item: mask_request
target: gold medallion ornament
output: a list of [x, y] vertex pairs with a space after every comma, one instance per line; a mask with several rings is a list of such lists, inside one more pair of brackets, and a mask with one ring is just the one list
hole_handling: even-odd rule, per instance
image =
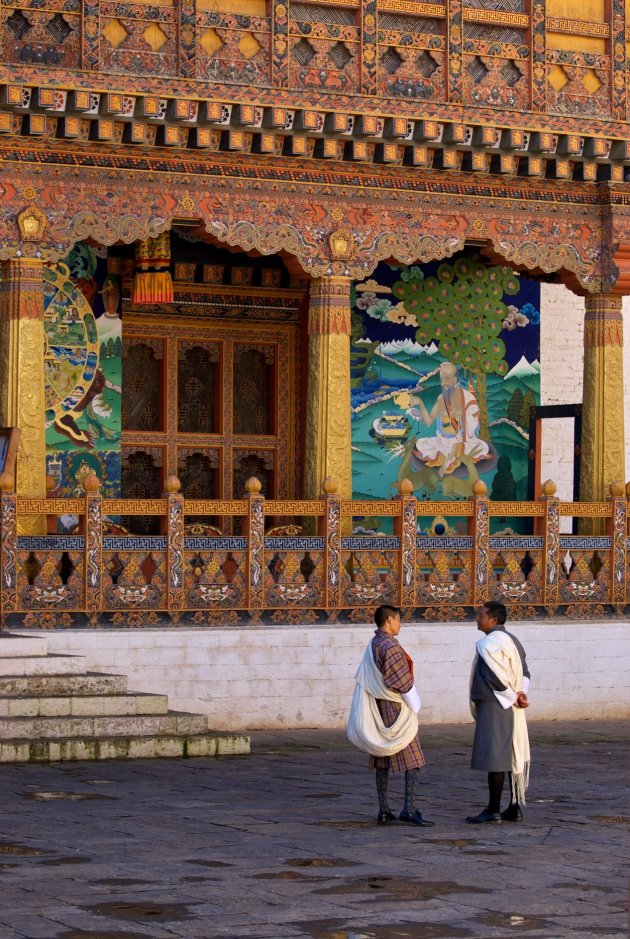
[[22, 240], [26, 242], [36, 243], [42, 241], [47, 225], [47, 219], [43, 212], [34, 206], [30, 206], [17, 216], [17, 222]]

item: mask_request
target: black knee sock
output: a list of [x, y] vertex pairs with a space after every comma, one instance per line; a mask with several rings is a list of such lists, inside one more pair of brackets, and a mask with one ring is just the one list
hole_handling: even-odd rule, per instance
[[504, 784], [505, 776], [505, 772], [488, 772], [488, 779], [489, 796], [488, 809], [491, 813], [496, 813], [500, 812], [501, 797]]
[[388, 768], [376, 767], [375, 771], [376, 785], [379, 804], [379, 813], [385, 813], [389, 811], [388, 794]]
[[405, 793], [404, 810], [410, 814], [414, 813], [415, 807], [415, 789], [418, 771], [418, 768], [405, 770]]

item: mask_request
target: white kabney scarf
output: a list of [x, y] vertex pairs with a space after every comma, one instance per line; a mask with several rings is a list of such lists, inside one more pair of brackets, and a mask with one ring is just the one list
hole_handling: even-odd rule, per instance
[[[382, 676], [374, 661], [372, 648], [371, 638], [355, 676], [356, 684], [347, 725], [347, 737], [358, 749], [378, 757], [389, 757], [403, 749], [413, 740], [418, 731], [418, 719], [416, 714], [404, 700], [401, 694], [387, 687]], [[386, 727], [379, 711], [376, 699], [393, 701], [401, 706], [400, 714], [392, 726]]]
[[[494, 630], [478, 641], [476, 645], [477, 655], [481, 657], [502, 684], [517, 694], [522, 690], [523, 674], [521, 658], [515, 644], [509, 635], [502, 630]], [[530, 752], [526, 719], [524, 709], [512, 706], [513, 719], [512, 750], [512, 800], [525, 805], [525, 792], [529, 784]], [[475, 658], [473, 669], [475, 668], [477, 659]]]

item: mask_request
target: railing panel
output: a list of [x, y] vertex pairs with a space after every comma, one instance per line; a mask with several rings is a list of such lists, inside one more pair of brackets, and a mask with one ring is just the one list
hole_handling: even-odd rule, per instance
[[153, 536], [112, 536], [103, 538], [102, 571], [103, 610], [112, 612], [125, 610], [163, 611], [168, 609], [167, 596], [167, 539], [165, 535]]
[[263, 570], [264, 584], [264, 604], [266, 608], [279, 609], [286, 607], [323, 608], [325, 604], [325, 538], [321, 536], [265, 537]]
[[612, 540], [611, 536], [575, 536], [563, 535], [560, 539], [560, 559], [559, 582], [560, 602], [568, 605], [567, 614], [575, 616], [594, 616], [604, 613], [603, 605], [611, 602], [611, 560]]
[[41, 611], [83, 611], [85, 606], [83, 567], [85, 540], [81, 535], [55, 536], [18, 536], [15, 567], [16, 577], [17, 609], [24, 612]]
[[452, 536], [436, 537], [418, 536], [416, 543], [416, 583], [415, 606], [425, 608], [424, 617], [439, 620], [444, 618], [461, 619], [466, 615], [465, 608], [473, 605], [473, 536]]
[[[0, 494], [0, 573], [2, 622], [55, 627], [87, 622], [142, 626], [187, 621], [201, 626], [251, 622], [299, 623], [370, 620], [376, 606], [386, 602], [402, 607], [407, 617], [439, 622], [469, 618], [476, 606], [490, 599], [507, 603], [511, 618], [558, 616], [572, 619], [624, 614], [630, 601], [630, 538], [627, 498], [618, 485], [609, 501], [596, 503], [560, 503], [552, 483], [543, 485], [544, 496], [534, 503], [491, 502], [482, 488], [470, 501], [417, 502], [408, 483], [393, 500], [343, 500], [331, 490], [316, 500], [264, 500], [257, 480], [249, 480], [247, 496], [240, 500], [183, 500], [177, 479], [168, 479], [166, 497], [148, 500], [101, 499], [94, 478], [84, 499], [24, 499], [5, 491]], [[20, 527], [31, 517], [48, 520], [49, 532], [59, 518], [73, 519], [75, 534], [19, 535]], [[155, 515], [158, 535], [131, 535], [112, 519], [136, 515]], [[491, 525], [513, 517], [525, 520], [533, 534], [491, 533]], [[579, 518], [580, 529], [594, 534], [560, 535], [560, 518]], [[353, 531], [358, 519], [368, 518], [382, 527], [382, 533]]]
[[[184, 609], [194, 611], [247, 609], [247, 538], [243, 536], [226, 536], [210, 537], [194, 535], [185, 535], [183, 557]], [[199, 615], [193, 621], [204, 622], [204, 615]]]
[[519, 619], [536, 615], [536, 608], [544, 604], [544, 538], [540, 536], [495, 536], [490, 538], [490, 578], [489, 589], [490, 599], [502, 602], [509, 606], [511, 617]]
[[342, 602], [344, 607], [365, 609], [387, 603], [400, 605], [400, 538], [396, 536], [356, 536], [342, 538], [341, 563], [341, 576]]

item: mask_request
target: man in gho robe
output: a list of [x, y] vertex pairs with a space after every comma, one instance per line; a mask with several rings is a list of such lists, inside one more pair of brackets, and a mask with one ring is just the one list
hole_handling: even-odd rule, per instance
[[436, 423], [436, 435], [432, 437], [418, 438], [415, 445], [416, 457], [429, 467], [437, 468], [440, 476], [448, 475], [460, 466], [462, 455], [470, 458], [476, 463], [490, 455], [489, 445], [479, 437], [480, 411], [476, 397], [472, 391], [464, 389], [459, 382], [457, 368], [453, 363], [443, 362], [439, 368], [441, 391], [432, 409], [428, 412], [422, 400], [415, 395], [410, 402], [419, 406], [408, 409], [406, 413], [430, 428]]
[[[525, 710], [528, 706], [528, 692], [530, 676], [523, 647], [516, 637], [505, 631], [506, 609], [502, 603], [489, 601], [477, 613], [477, 627], [485, 635], [476, 643], [476, 654], [473, 662], [470, 692], [471, 710], [476, 723], [471, 764], [471, 768], [488, 773], [489, 804], [477, 815], [468, 817], [467, 821], [474, 824], [523, 821], [521, 806], [525, 804], [525, 793], [529, 778], [530, 755]], [[510, 803], [502, 813], [500, 807], [506, 772], [510, 783]]]
[[[414, 682], [413, 663], [397, 640], [401, 625], [400, 612], [395, 606], [383, 605], [375, 611], [376, 630], [365, 651], [363, 659], [355, 676], [357, 682], [348, 724], [348, 738], [360, 749], [370, 754], [369, 769], [375, 771], [379, 810], [376, 822], [380, 825], [400, 821], [423, 827], [431, 827], [435, 824], [425, 819], [415, 805], [415, 792], [418, 773], [425, 762], [419, 741], [417, 714], [421, 706], [420, 698]], [[403, 808], [398, 817], [391, 811], [388, 799], [388, 781], [390, 772], [405, 772], [405, 799]]]

